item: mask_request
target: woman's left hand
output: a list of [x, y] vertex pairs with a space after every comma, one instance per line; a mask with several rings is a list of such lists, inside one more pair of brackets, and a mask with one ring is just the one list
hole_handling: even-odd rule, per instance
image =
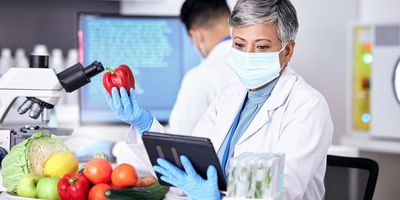
[[187, 195], [194, 200], [221, 200], [222, 196], [218, 188], [218, 178], [216, 168], [212, 165], [208, 167], [207, 172], [207, 179], [205, 180], [196, 172], [191, 163], [189, 159], [185, 156], [181, 156], [180, 159], [183, 167], [185, 171], [183, 171], [164, 159], [160, 158], [157, 159], [158, 166], [154, 166], [154, 170], [162, 175], [160, 178], [164, 181], [179, 188]]

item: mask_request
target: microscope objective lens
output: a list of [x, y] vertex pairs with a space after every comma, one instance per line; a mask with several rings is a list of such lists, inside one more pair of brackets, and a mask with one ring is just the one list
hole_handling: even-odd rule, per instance
[[27, 112], [32, 106], [33, 102], [31, 100], [27, 99], [18, 109], [18, 111], [17, 109], [18, 113], [22, 115], [23, 114]]
[[44, 108], [42, 112], [42, 123], [47, 125], [50, 121], [50, 109]]
[[33, 104], [30, 111], [29, 116], [34, 119], [37, 119], [41, 113], [43, 109], [38, 103], [33, 103]]

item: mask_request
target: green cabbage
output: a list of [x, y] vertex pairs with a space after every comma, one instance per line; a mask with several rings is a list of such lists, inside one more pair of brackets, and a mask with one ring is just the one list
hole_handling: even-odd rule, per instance
[[17, 184], [21, 177], [27, 174], [32, 173], [32, 174], [42, 176], [44, 167], [47, 160], [50, 156], [58, 152], [64, 151], [68, 151], [68, 149], [64, 143], [60, 139], [53, 135], [46, 135], [42, 132], [37, 132], [29, 138], [14, 146], [3, 160], [2, 165], [3, 186], [7, 188], [8, 191], [14, 193], [16, 192]]

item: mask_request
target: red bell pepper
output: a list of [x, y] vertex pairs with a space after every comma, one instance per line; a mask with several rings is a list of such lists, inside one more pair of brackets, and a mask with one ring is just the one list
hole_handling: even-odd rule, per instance
[[57, 186], [58, 190], [58, 192], [62, 200], [87, 200], [90, 187], [90, 184], [87, 178], [82, 174], [75, 173], [71, 173], [63, 176], [59, 181]]
[[126, 65], [121, 65], [114, 70], [110, 68], [106, 68], [108, 72], [106, 72], [103, 77], [103, 85], [109, 94], [112, 95], [111, 91], [114, 86], [118, 89], [122, 87], [124, 87], [128, 93], [129, 94], [130, 87], [131, 88], [135, 89], [135, 80], [132, 72], [130, 68]]

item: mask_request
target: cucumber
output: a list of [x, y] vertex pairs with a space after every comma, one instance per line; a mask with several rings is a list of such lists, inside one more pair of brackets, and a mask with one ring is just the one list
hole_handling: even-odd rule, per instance
[[149, 200], [160, 200], [164, 198], [166, 194], [169, 190], [169, 187], [164, 186], [160, 185], [158, 182], [148, 187], [137, 187], [121, 189], [112, 189], [108, 190], [105, 192], [105, 196], [110, 200], [140, 200], [144, 199]]

